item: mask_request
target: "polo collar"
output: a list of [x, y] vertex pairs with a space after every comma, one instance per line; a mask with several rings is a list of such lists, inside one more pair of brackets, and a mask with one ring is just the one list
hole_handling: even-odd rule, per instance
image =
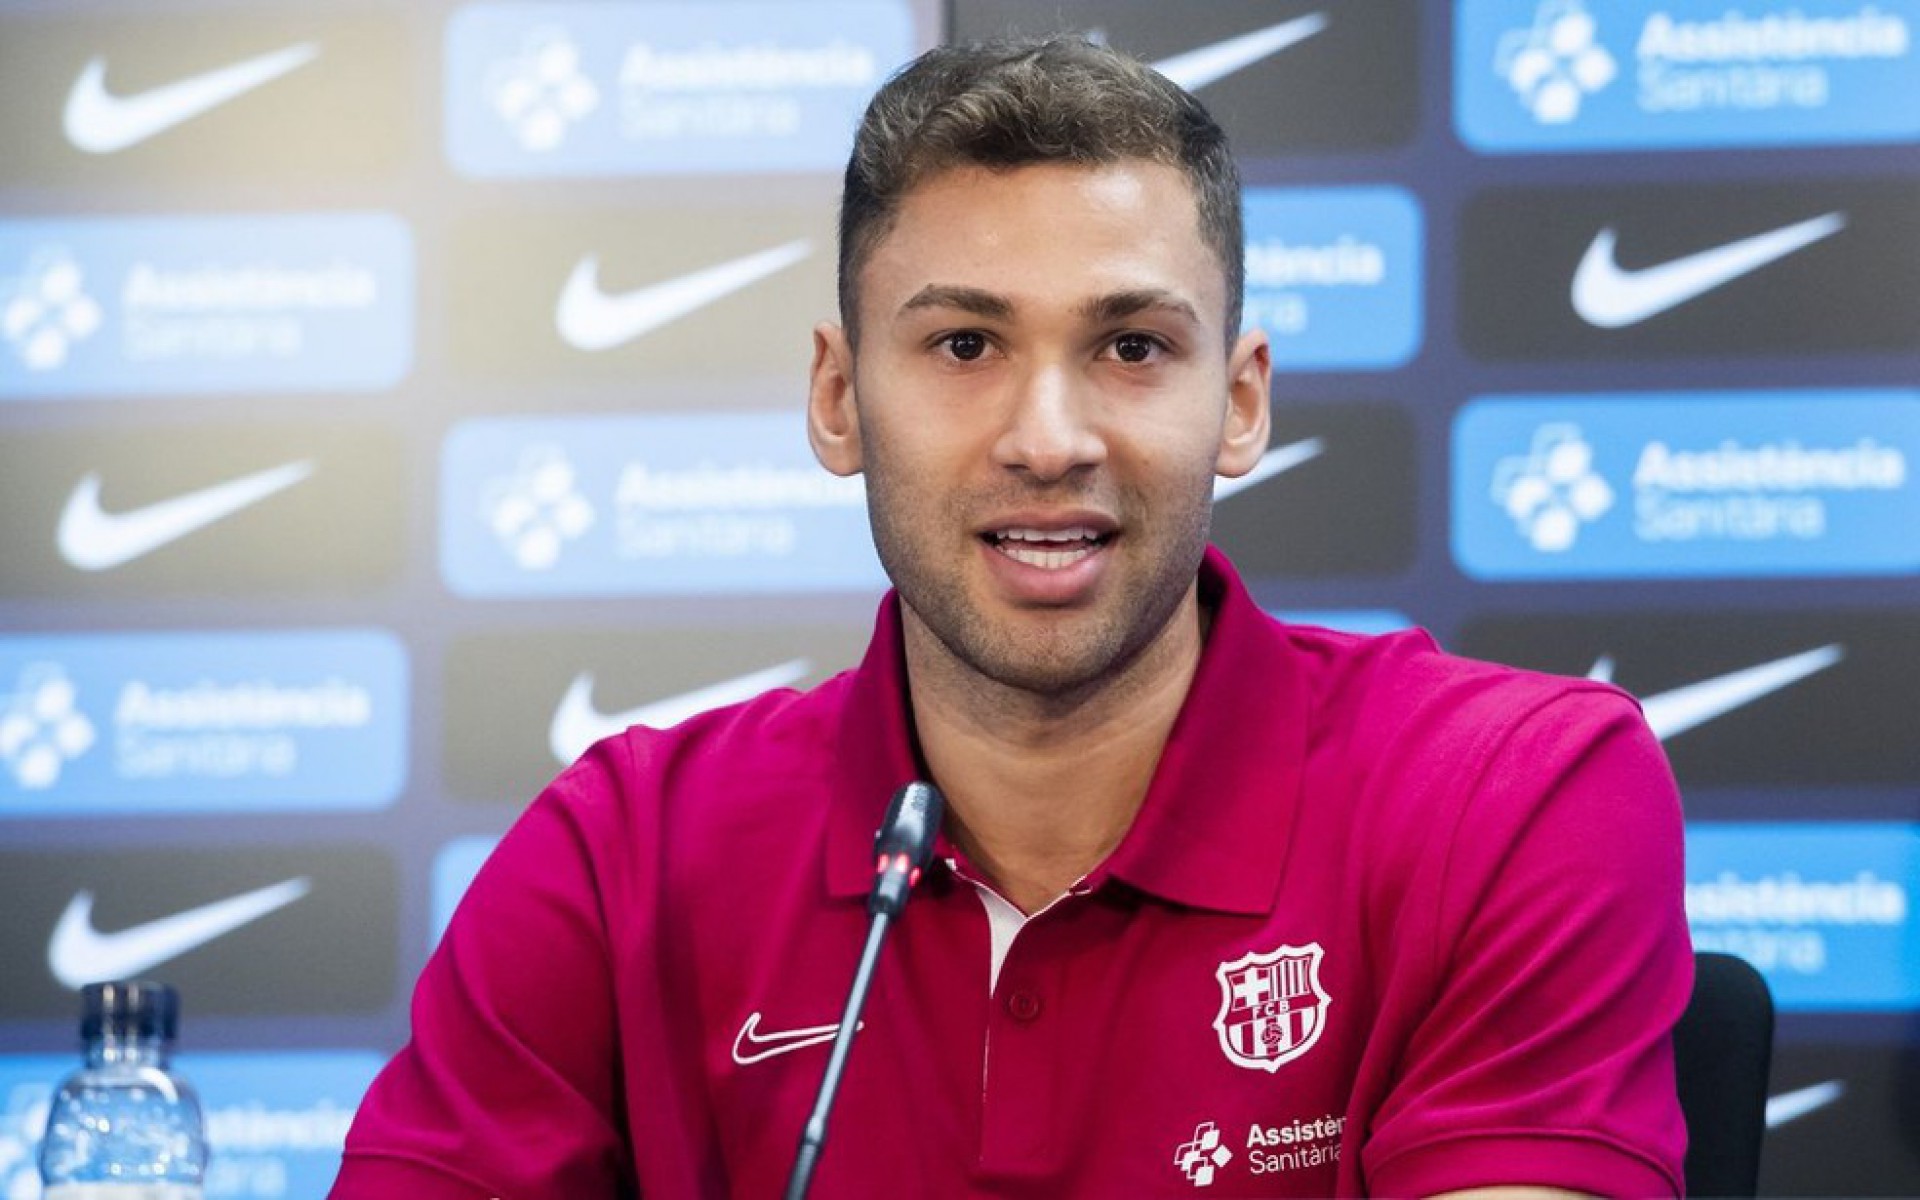
[[1197, 671], [1156, 768], [1140, 812], [1117, 848], [1087, 881], [1095, 886], [1107, 875], [1167, 901], [1224, 912], [1260, 916], [1270, 911], [1281, 878], [1301, 790], [1311, 704], [1301, 665], [1283, 629], [1257, 607], [1225, 555], [1209, 546], [1199, 574], [1199, 599], [1213, 616]]
[[875, 837], [892, 795], [905, 784], [929, 777], [920, 762], [911, 722], [905, 670], [904, 641], [897, 594], [889, 590], [880, 603], [873, 636], [859, 669], [853, 673], [835, 748], [838, 769], [829, 775], [837, 782], [838, 794], [832, 797], [827, 842], [827, 879], [829, 894], [839, 897], [867, 895], [875, 875]]
[[[1300, 795], [1311, 703], [1300, 665], [1283, 630], [1256, 606], [1225, 555], [1210, 546], [1199, 571], [1199, 598], [1213, 616], [1198, 668], [1134, 823], [1112, 854], [1086, 878], [1090, 890], [1113, 879], [1173, 903], [1238, 914], [1268, 913], [1278, 888]], [[873, 838], [893, 791], [916, 778], [925, 778], [911, 727], [898, 600], [892, 592], [881, 603], [874, 635], [843, 711], [838, 743], [840, 788], [828, 834], [828, 888], [834, 896], [865, 896], [873, 877]]]

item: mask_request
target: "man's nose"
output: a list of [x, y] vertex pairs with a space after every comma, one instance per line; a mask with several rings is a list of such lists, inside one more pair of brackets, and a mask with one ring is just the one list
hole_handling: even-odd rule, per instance
[[994, 447], [996, 463], [1026, 472], [1041, 482], [1057, 482], [1077, 469], [1105, 461], [1107, 447], [1099, 425], [1099, 401], [1089, 383], [1062, 363], [1035, 364], [1018, 377], [1008, 398], [1004, 428]]

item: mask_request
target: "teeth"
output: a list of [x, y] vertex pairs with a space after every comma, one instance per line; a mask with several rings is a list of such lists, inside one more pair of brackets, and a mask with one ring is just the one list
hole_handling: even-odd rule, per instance
[[1011, 529], [998, 531], [995, 538], [1003, 542], [1011, 541], [1058, 544], [1084, 541], [1089, 542], [1097, 540], [1098, 535], [1091, 528], [1078, 527], [1059, 530]]
[[1091, 527], [1070, 527], [1062, 529], [1009, 528], [995, 531], [989, 540], [997, 550], [1020, 563], [1047, 570], [1061, 569], [1080, 561], [1097, 551], [1106, 538]]
[[998, 551], [1023, 564], [1049, 570], [1061, 569], [1086, 558], [1094, 552], [1095, 547], [1089, 544], [1083, 544], [1073, 549], [1043, 549], [1014, 540], [1003, 540], [997, 544]]

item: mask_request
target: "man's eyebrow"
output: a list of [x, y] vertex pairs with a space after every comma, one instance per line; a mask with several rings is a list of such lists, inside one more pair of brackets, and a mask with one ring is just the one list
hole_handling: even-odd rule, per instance
[[902, 306], [902, 313], [927, 308], [951, 308], [982, 317], [1002, 320], [1011, 318], [1014, 311], [1012, 303], [1004, 297], [981, 289], [961, 286], [931, 284], [921, 289]]
[[[1172, 291], [1156, 288], [1145, 288], [1112, 293], [1091, 299], [1079, 305], [1076, 311], [1082, 318], [1095, 323], [1113, 322], [1151, 310], [1161, 310], [1198, 323], [1199, 317], [1192, 304]], [[1014, 314], [1014, 305], [1001, 295], [981, 289], [956, 285], [929, 284], [902, 305], [903, 312], [927, 308], [950, 308], [991, 319], [1010, 319]]]
[[1079, 314], [1091, 323], [1102, 324], [1118, 321], [1151, 310], [1160, 310], [1199, 323], [1199, 316], [1192, 304], [1173, 292], [1164, 289], [1148, 288], [1111, 293], [1089, 300], [1079, 307]]

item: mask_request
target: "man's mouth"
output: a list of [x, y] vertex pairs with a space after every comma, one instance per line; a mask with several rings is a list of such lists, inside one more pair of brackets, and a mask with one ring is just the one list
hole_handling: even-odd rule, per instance
[[982, 537], [999, 552], [1023, 564], [1045, 570], [1064, 569], [1089, 557], [1111, 540], [1111, 534], [1104, 534], [1088, 527], [1071, 527], [1054, 530], [1011, 528], [991, 531]]

